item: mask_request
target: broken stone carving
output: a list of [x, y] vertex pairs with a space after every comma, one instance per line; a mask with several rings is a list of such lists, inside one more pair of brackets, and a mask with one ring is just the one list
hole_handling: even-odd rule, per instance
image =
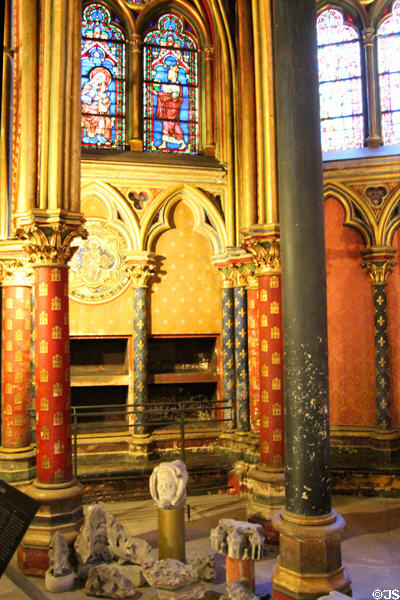
[[159, 509], [175, 509], [180, 508], [184, 505], [186, 498], [186, 487], [188, 476], [185, 464], [179, 460], [162, 463], [155, 467], [150, 477], [150, 492]]
[[111, 513], [107, 512], [99, 505], [92, 505], [88, 509], [84, 524], [74, 544], [75, 549], [78, 560], [78, 569], [77, 573], [79, 578], [85, 580], [88, 575], [89, 569], [99, 564], [115, 562], [141, 565], [153, 562], [151, 555], [151, 546], [145, 541], [130, 535]]
[[184, 564], [180, 561], [173, 559], [168, 559], [155, 562], [152, 566], [143, 569], [144, 576], [151, 587], [173, 590], [195, 583], [199, 579], [198, 574], [193, 566]]
[[106, 522], [105, 515], [106, 511], [99, 505], [94, 504], [88, 507], [84, 523], [74, 543], [75, 550], [78, 560], [81, 565], [85, 565], [89, 563], [111, 562], [112, 557], [108, 547], [107, 538]]
[[131, 581], [120, 572], [117, 567], [105, 564], [102, 564], [90, 569], [85, 586], [85, 592], [89, 595], [108, 598], [125, 598], [133, 596], [135, 593], [135, 589], [132, 584]]
[[198, 575], [199, 579], [209, 582], [213, 582], [216, 576], [215, 565], [215, 558], [214, 554], [210, 553], [206, 555], [195, 556], [188, 562], [196, 571]]
[[246, 580], [238, 580], [228, 585], [224, 593], [220, 598], [220, 600], [258, 600], [258, 598], [249, 588]]
[[150, 545], [144, 540], [136, 538], [129, 534], [111, 513], [105, 512], [106, 528], [106, 533], [109, 551], [113, 559], [119, 559], [120, 562], [125, 563], [138, 564], [140, 565], [147, 564], [152, 561], [150, 554], [152, 549]]
[[61, 592], [71, 590], [74, 584], [75, 575], [69, 561], [69, 547], [67, 542], [63, 535], [58, 531], [52, 534], [49, 551], [49, 568], [45, 574], [45, 586], [48, 591], [53, 592]]
[[187, 565], [175, 559], [168, 559], [155, 562], [152, 566], [145, 568], [143, 572], [148, 583], [157, 590], [159, 600], [202, 600], [205, 596], [206, 591], [203, 584], [199, 580], [198, 574], [192, 565]]
[[221, 519], [217, 527], [211, 530], [210, 535], [211, 547], [216, 551], [234, 559], [249, 560], [260, 560], [263, 558], [264, 544], [264, 537], [262, 525], [228, 519]]

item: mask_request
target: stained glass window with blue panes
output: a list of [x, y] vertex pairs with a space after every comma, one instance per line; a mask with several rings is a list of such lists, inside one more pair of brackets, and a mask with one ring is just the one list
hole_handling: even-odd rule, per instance
[[318, 57], [322, 151], [341, 150], [362, 147], [364, 143], [364, 128], [360, 38], [358, 30], [349, 20], [345, 20], [342, 11], [330, 8], [321, 13], [317, 20]]
[[83, 14], [82, 29], [81, 64], [81, 97], [82, 115], [81, 119], [82, 135], [82, 147], [86, 149], [101, 148], [107, 148], [121, 150], [125, 148], [125, 37], [120, 28], [112, 22], [112, 18], [109, 10], [101, 4], [94, 3], [86, 7]]
[[382, 22], [378, 30], [377, 43], [380, 98], [382, 139], [384, 144], [400, 144], [400, 0], [396, 0], [392, 6], [392, 14], [385, 18]]
[[157, 27], [147, 33], [144, 39], [144, 150], [151, 152], [197, 154], [198, 149], [198, 68], [197, 45], [188, 25], [184, 24], [183, 20], [174, 14], [165, 14], [158, 20]]

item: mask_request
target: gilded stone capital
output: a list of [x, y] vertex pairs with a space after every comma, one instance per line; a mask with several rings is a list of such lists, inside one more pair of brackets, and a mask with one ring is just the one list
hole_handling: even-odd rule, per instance
[[149, 279], [154, 273], [155, 267], [154, 263], [143, 263], [135, 264], [131, 263], [126, 265], [126, 270], [130, 278], [134, 288], [143, 288], [147, 287]]
[[373, 29], [369, 27], [363, 30], [362, 34], [363, 42], [365, 47], [374, 45], [376, 36], [374, 29]]
[[204, 46], [204, 54], [205, 60], [213, 60], [214, 56], [214, 46], [210, 44]]
[[233, 264], [229, 264], [219, 269], [221, 273], [223, 279], [222, 284], [223, 288], [232, 288], [235, 286], [236, 276], [235, 269]]
[[140, 53], [141, 51], [141, 47], [142, 39], [140, 35], [138, 34], [132, 34], [132, 36], [127, 40], [129, 45], [131, 46], [132, 53]]
[[0, 267], [1, 269], [1, 282], [3, 286], [32, 286], [33, 282], [33, 271], [32, 266], [27, 259], [20, 258], [14, 259], [3, 260]]
[[73, 255], [77, 249], [77, 246], [72, 246], [71, 242], [76, 238], [86, 239], [88, 234], [81, 224], [71, 227], [63, 223], [58, 223], [40, 227], [33, 225], [18, 229], [15, 234], [19, 238], [27, 241], [25, 248], [31, 262], [36, 266], [45, 266], [52, 265], [67, 266]]
[[281, 272], [281, 265], [280, 242], [280, 238], [274, 238], [261, 244], [258, 240], [251, 239], [244, 241], [243, 248], [252, 255], [255, 266], [255, 271], [257, 275], [261, 275]]
[[392, 248], [375, 248], [377, 249], [368, 248], [362, 252], [363, 260], [361, 264], [362, 269], [370, 276], [374, 285], [382, 285], [386, 284], [388, 276], [394, 269], [396, 265], [395, 256], [395, 250]]

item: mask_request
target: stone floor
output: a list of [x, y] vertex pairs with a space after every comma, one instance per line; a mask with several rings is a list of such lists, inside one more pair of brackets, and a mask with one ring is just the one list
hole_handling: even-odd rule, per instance
[[[342, 547], [343, 563], [347, 568], [352, 580], [353, 597], [362, 600], [398, 600], [400, 596], [400, 500], [389, 498], [373, 498], [342, 496], [335, 496], [333, 500], [334, 507], [347, 521]], [[187, 502], [190, 506], [190, 521], [186, 523], [186, 553], [188, 558], [197, 553], [206, 553], [211, 551], [208, 537], [210, 528], [215, 526], [220, 518], [225, 517], [243, 520], [246, 518], [245, 501], [237, 497], [221, 494], [189, 497]], [[81, 600], [88, 598], [81, 589], [56, 595], [45, 591], [42, 579], [21, 576], [14, 559], [0, 581], [0, 600], [61, 600]], [[105, 503], [104, 507], [115, 515], [131, 533], [144, 538], [155, 548], [157, 547], [157, 513], [154, 503], [149, 500], [132, 502], [115, 502]], [[256, 594], [261, 597], [270, 592], [271, 570], [276, 560], [277, 549], [271, 548], [266, 557], [256, 565]], [[210, 598], [217, 597], [211, 591], [222, 593], [224, 587], [224, 561], [222, 556], [216, 555], [217, 578], [215, 583], [210, 586]], [[143, 588], [135, 595], [135, 600], [148, 600], [156, 598], [155, 592], [148, 588]], [[153, 552], [157, 559], [157, 549]]]

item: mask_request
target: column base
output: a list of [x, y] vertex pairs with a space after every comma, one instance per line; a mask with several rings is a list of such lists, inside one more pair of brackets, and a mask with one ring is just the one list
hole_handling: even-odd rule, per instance
[[304, 600], [314, 600], [335, 590], [347, 594], [351, 594], [351, 581], [346, 570], [341, 563], [341, 535], [345, 525], [344, 519], [333, 510], [330, 514], [319, 517], [309, 517], [294, 514], [284, 510], [274, 517], [273, 524], [280, 534], [280, 554], [272, 575], [272, 592], [273, 600], [285, 600], [289, 599]]
[[31, 525], [27, 531], [18, 549], [18, 564], [24, 574], [44, 576], [49, 565], [48, 552], [52, 534], [56, 531], [60, 531], [71, 546], [73, 543], [83, 522], [82, 493], [83, 487], [77, 480], [58, 484], [43, 484], [36, 480], [31, 484], [25, 487], [23, 491], [30, 496], [41, 503], [40, 507]]
[[268, 543], [275, 544], [279, 543], [279, 534], [272, 524], [272, 519], [280, 509], [281, 510], [285, 502], [285, 479], [283, 467], [270, 467], [260, 463], [255, 467], [249, 471], [247, 477], [250, 483], [249, 487], [253, 490], [247, 508], [248, 520], [262, 525], [264, 529], [264, 534]]
[[32, 446], [21, 448], [8, 448], [0, 447], [0, 479], [10, 484], [26, 483], [34, 479], [36, 472], [36, 449]]
[[129, 442], [129, 459], [133, 461], [133, 464], [136, 464], [140, 466], [145, 466], [149, 464], [151, 456], [154, 450], [154, 440], [152, 434], [132, 434], [131, 438]]

